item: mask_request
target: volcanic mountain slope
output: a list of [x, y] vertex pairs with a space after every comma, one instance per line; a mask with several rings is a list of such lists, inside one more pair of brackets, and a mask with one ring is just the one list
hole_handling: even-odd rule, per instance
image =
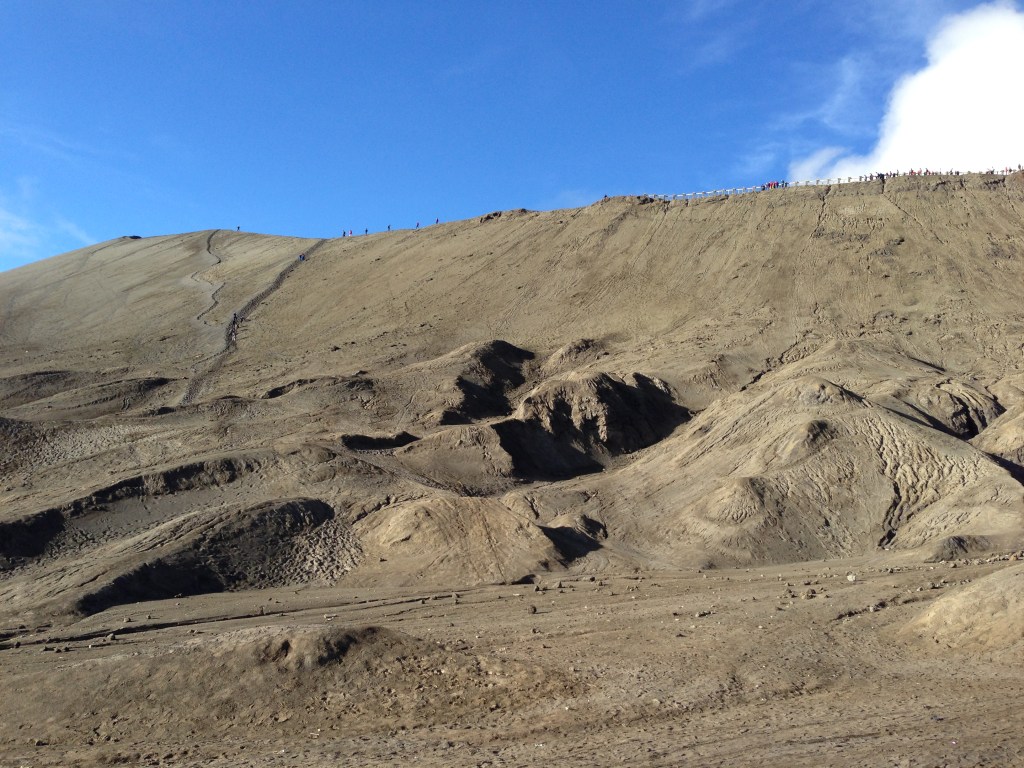
[[933, 552], [955, 540], [1019, 546], [1024, 520], [1022, 489], [1024, 178], [1017, 176], [920, 177], [689, 201], [608, 198], [586, 208], [542, 213], [513, 211], [412, 231], [330, 240], [270, 237], [219, 230], [176, 236], [116, 240], [0, 274], [0, 606], [11, 615], [88, 613], [121, 602], [206, 591], [314, 582], [462, 584], [520, 580], [538, 572], [839, 557], [893, 547]]

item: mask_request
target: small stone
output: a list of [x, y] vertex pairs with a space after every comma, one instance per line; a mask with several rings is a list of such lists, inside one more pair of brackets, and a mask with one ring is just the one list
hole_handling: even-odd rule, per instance
[[847, 581], [851, 583], [852, 583], [856, 582], [857, 578], [857, 576], [853, 573], [848, 573], [846, 577]]

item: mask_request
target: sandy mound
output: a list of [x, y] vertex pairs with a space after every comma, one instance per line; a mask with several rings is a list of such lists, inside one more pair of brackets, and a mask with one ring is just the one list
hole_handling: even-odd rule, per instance
[[925, 562], [942, 562], [951, 561], [991, 551], [999, 547], [1003, 542], [991, 537], [967, 535], [952, 536], [941, 539], [934, 545], [931, 556], [927, 557]]
[[500, 438], [499, 425], [483, 424], [450, 427], [437, 432], [396, 452], [395, 457], [401, 464], [433, 482], [466, 495], [488, 495], [516, 485], [517, 466]]
[[[66, 540], [79, 538], [79, 528], [93, 526], [95, 518], [107, 512], [110, 506], [125, 499], [148, 498], [192, 490], [221, 486], [258, 471], [270, 462], [270, 455], [211, 458], [128, 478], [98, 489], [87, 495], [63, 503], [59, 506], [22, 516], [9, 521], [0, 521], [0, 531], [6, 534], [0, 540], [0, 568], [10, 567], [22, 560], [65, 548]], [[150, 520], [137, 527], [143, 531], [160, 520]], [[47, 435], [47, 442], [53, 443], [54, 439]]]
[[559, 551], [541, 528], [495, 499], [453, 497], [423, 499], [398, 504], [378, 511], [358, 522], [355, 527], [367, 555], [366, 564], [357, 575], [360, 581], [374, 580], [379, 572], [386, 572], [389, 578], [407, 584], [466, 585], [478, 583], [515, 582], [533, 573], [559, 568], [562, 562], [571, 558]]
[[402, 464], [437, 482], [474, 495], [508, 490], [516, 480], [559, 479], [599, 471], [614, 457], [644, 448], [664, 438], [690, 414], [675, 403], [666, 383], [635, 373], [623, 378], [603, 372], [574, 372], [545, 381], [527, 393], [511, 418], [440, 431], [395, 454]]
[[69, 665], [60, 679], [28, 674], [10, 682], [0, 710], [9, 723], [24, 723], [53, 743], [84, 736], [129, 738], [144, 728], [154, 738], [183, 729], [202, 735], [229, 734], [235, 729], [269, 729], [276, 734], [375, 727], [383, 720], [399, 723], [414, 716], [418, 722], [456, 721], [468, 716], [480, 721], [493, 712], [534, 707], [541, 701], [571, 695], [577, 687], [564, 675], [535, 666], [463, 653], [392, 630], [372, 627], [354, 629], [299, 627], [239, 631], [194, 641], [152, 657], [113, 659]]
[[1024, 645], [1024, 565], [1004, 569], [944, 595], [907, 626], [906, 632], [937, 644], [956, 649], [998, 650], [1016, 648]]
[[513, 410], [508, 397], [525, 383], [524, 367], [534, 358], [533, 353], [502, 340], [490, 341], [465, 345], [435, 359], [409, 366], [380, 380], [379, 387], [392, 401], [405, 403], [400, 416], [405, 422], [430, 426], [462, 424], [508, 414]]
[[580, 369], [586, 364], [595, 362], [609, 354], [599, 341], [592, 339], [577, 339], [564, 345], [551, 354], [542, 364], [541, 371], [545, 377], [551, 377], [571, 371]]
[[[641, 507], [663, 540], [651, 543], [663, 552], [688, 538], [701, 541], [710, 553], [737, 559], [793, 559], [829, 557], [870, 551], [879, 546], [916, 547], [932, 539], [959, 534], [988, 535], [1021, 534], [1022, 502], [1019, 484], [987, 456], [943, 431], [935, 430], [819, 376], [784, 369], [751, 389], [725, 399], [698, 415], [683, 432], [661, 443], [646, 456], [601, 483], [632, 489], [634, 507]], [[628, 505], [609, 507], [605, 518], [612, 532], [620, 525], [637, 525]]]
[[[142, 530], [134, 534], [106, 532], [91, 536], [84, 520], [67, 521], [50, 537], [49, 548], [32, 565], [15, 567], [6, 583], [0, 584], [0, 594], [8, 613], [20, 606], [24, 612], [31, 608], [57, 615], [92, 614], [121, 604], [225, 591], [313, 583], [333, 583], [354, 567], [362, 555], [348, 522], [336, 516], [331, 506], [318, 499], [299, 498], [260, 503], [251, 507], [204, 508], [178, 513], [159, 525], [142, 516], [127, 523]], [[15, 544], [29, 540], [30, 531], [9, 526], [7, 530]], [[53, 522], [47, 518], [21, 524], [42, 526]], [[138, 517], [138, 510], [129, 504], [124, 513]]]
[[177, 520], [156, 529], [147, 536], [151, 543], [135, 547], [145, 554], [126, 554], [121, 564], [122, 573], [99, 580], [76, 603], [76, 610], [85, 613], [94, 613], [119, 604], [238, 589], [270, 587], [314, 581], [334, 581], [351, 567], [358, 556], [358, 548], [345, 527], [330, 530], [330, 542], [317, 541], [314, 537], [334, 521], [334, 510], [328, 505], [316, 499], [294, 499], [263, 503], [255, 507], [217, 515], [192, 516], [190, 520]]
[[[42, 387], [43, 391], [56, 388], [53, 394], [40, 396], [41, 392], [32, 387], [33, 397], [19, 408], [9, 404], [7, 413], [16, 416], [23, 413], [29, 416], [40, 408], [46, 409], [50, 419], [72, 417], [78, 419], [88, 419], [130, 412], [164, 402], [168, 389], [176, 391], [176, 386], [170, 378], [156, 377], [122, 379], [108, 376], [110, 380], [99, 383], [90, 383], [80, 380], [86, 378], [66, 376], [59, 382], [50, 381]], [[15, 402], [24, 398], [24, 393], [20, 393], [11, 399]]]
[[547, 432], [557, 443], [597, 458], [633, 452], [661, 440], [690, 415], [674, 402], [670, 388], [665, 382], [636, 373], [623, 377], [601, 372], [575, 372], [564, 376], [547, 380], [527, 394], [512, 417], [529, 427]]
[[971, 443], [977, 448], [1002, 459], [1012, 465], [1016, 465], [1018, 477], [1024, 478], [1024, 473], [1020, 470], [1024, 465], [1024, 401], [1009, 409], [983, 433], [977, 436]]
[[844, 340], [831, 342], [786, 368], [791, 377], [803, 374], [820, 375], [848, 389], [861, 393], [866, 401], [877, 404], [927, 426], [945, 431], [962, 439], [970, 439], [989, 427], [1005, 409], [971, 377], [959, 378], [931, 364], [872, 342]]
[[61, 370], [38, 371], [0, 378], [0, 404], [5, 410], [42, 400], [84, 387], [95, 385], [102, 374]]

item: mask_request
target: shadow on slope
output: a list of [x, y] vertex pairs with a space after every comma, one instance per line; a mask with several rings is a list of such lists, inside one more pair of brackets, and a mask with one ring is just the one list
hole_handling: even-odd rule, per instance
[[144, 554], [128, 554], [119, 560], [112, 558], [111, 571], [124, 570], [119, 574], [96, 582], [100, 585], [74, 601], [77, 613], [92, 614], [120, 604], [248, 588], [261, 588], [335, 578], [354, 565], [359, 549], [344, 525], [335, 526], [325, 551], [313, 552], [311, 537], [335, 520], [334, 510], [324, 502], [313, 499], [292, 499], [265, 503], [232, 513], [223, 513], [201, 521], [175, 521], [155, 529], [147, 537], [151, 541], [138, 549]]
[[14, 520], [0, 522], [0, 571], [18, 564], [23, 559], [41, 556], [69, 526], [71, 521], [93, 514], [103, 512], [106, 506], [125, 499], [156, 496], [228, 484], [243, 476], [259, 471], [271, 458], [269, 454], [265, 456], [243, 456], [211, 458], [129, 478], [96, 490], [89, 494], [61, 505]]
[[438, 358], [409, 366], [380, 379], [379, 384], [393, 404], [408, 400], [408, 405], [402, 410], [405, 420], [429, 426], [467, 424], [479, 420], [508, 415], [513, 410], [508, 397], [526, 382], [524, 368], [534, 357], [533, 353], [500, 339], [466, 345]]
[[495, 493], [522, 481], [563, 479], [600, 471], [617, 457], [648, 447], [667, 436], [691, 415], [675, 403], [667, 384], [637, 373], [624, 377], [602, 372], [575, 372], [545, 381], [529, 392], [511, 417], [489, 423], [455, 427], [434, 433], [395, 453], [402, 464], [443, 485], [468, 494]]

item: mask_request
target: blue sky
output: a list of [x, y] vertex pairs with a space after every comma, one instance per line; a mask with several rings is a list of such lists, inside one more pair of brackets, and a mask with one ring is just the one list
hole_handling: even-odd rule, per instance
[[[846, 4], [807, 0], [547, 1], [490, 3], [479, 0], [417, 1], [5, 0], [0, 5], [0, 270], [125, 234], [156, 235], [221, 227], [313, 238], [472, 217], [500, 208], [552, 209], [586, 204], [606, 194], [672, 193], [750, 184], [884, 159], [888, 130], [908, 146], [920, 144], [901, 127], [899, 90], [927, 80], [940, 88], [943, 109], [956, 105], [957, 93], [942, 88], [977, 89], [978, 73], [939, 64], [960, 39], [983, 47], [993, 34], [1008, 34], [1014, 57], [987, 75], [995, 92], [1020, 93], [1023, 78], [1014, 24], [1024, 18], [1017, 4], [940, 0], [856, 0]], [[951, 143], [987, 144], [969, 121], [938, 144], [936, 163], [961, 163]], [[932, 103], [923, 86], [905, 104]], [[949, 71], [964, 72], [963, 83], [946, 83]]]

